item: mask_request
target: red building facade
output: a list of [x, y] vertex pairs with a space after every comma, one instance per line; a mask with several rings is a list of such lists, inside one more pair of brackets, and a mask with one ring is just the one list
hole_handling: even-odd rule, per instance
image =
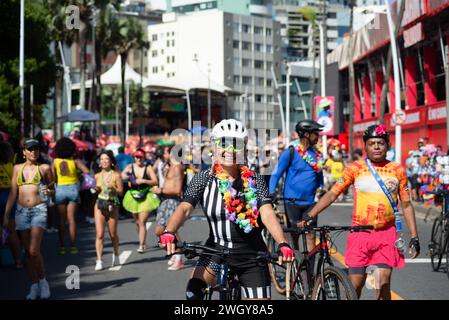
[[[419, 138], [428, 137], [430, 143], [442, 146], [446, 152], [449, 143], [446, 139], [446, 124], [448, 116], [446, 112], [445, 79], [444, 66], [448, 59], [447, 50], [449, 43], [449, 0], [406, 0], [406, 9], [398, 39], [401, 79], [401, 109], [406, 113], [406, 119], [402, 126], [402, 163], [410, 150], [416, 149]], [[355, 92], [354, 101], [354, 148], [363, 148], [362, 134], [368, 126], [379, 122], [381, 94], [384, 78], [387, 55], [390, 44], [388, 34], [388, 26], [385, 15], [381, 14], [374, 23], [354, 33], [354, 41]], [[393, 121], [393, 114], [395, 110], [395, 95], [393, 75], [391, 74], [388, 86], [389, 90], [387, 107], [385, 111], [384, 121], [392, 137], [391, 141], [394, 147], [395, 137], [395, 125]], [[328, 63], [339, 62], [340, 77], [348, 78], [347, 40], [345, 43], [328, 56]], [[347, 133], [349, 116], [346, 113], [346, 123], [341, 124]], [[348, 101], [340, 100], [343, 107]], [[344, 96], [349, 97], [348, 92]], [[395, 20], [395, 9], [393, 19]]]

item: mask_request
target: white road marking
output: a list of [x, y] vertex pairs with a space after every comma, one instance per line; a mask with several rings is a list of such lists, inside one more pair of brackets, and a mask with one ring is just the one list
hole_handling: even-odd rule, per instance
[[130, 256], [132, 252], [133, 251], [127, 250], [126, 250], [122, 252], [119, 257], [120, 265], [114, 267], [110, 267], [109, 270], [114, 271], [118, 271], [120, 270], [122, 266]]
[[152, 224], [152, 222], [146, 222], [146, 230], [148, 231]]
[[[429, 263], [429, 264], [431, 263], [431, 259], [429, 258], [419, 258], [417, 259], [405, 259], [405, 262], [408, 263]], [[446, 263], [446, 259], [442, 259], [442, 263]]]
[[353, 205], [352, 201], [351, 203], [333, 203], [332, 206], [340, 206], [344, 207], [349, 206], [353, 206]]

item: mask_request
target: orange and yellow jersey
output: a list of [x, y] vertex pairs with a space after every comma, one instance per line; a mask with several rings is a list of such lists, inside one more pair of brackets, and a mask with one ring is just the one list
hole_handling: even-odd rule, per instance
[[[382, 190], [364, 160], [360, 160], [348, 166], [344, 171], [342, 181], [337, 182], [333, 187], [331, 191], [338, 195], [345, 191], [352, 185], [354, 185], [354, 208], [352, 220], [352, 225], [373, 225], [375, 229], [384, 229], [395, 225], [395, 220], [394, 211], [387, 197]], [[399, 197], [402, 202], [411, 200], [408, 187], [406, 172], [405, 168], [398, 163], [387, 161], [380, 164], [373, 163], [374, 168], [382, 179], [393, 198], [397, 202]]]

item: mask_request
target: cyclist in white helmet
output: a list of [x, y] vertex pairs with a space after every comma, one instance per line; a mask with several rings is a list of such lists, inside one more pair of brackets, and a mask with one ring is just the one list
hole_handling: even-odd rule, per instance
[[[165, 232], [161, 236], [161, 243], [167, 246], [167, 253], [172, 255], [175, 251], [176, 233], [190, 215], [197, 203], [201, 203], [209, 224], [209, 237], [206, 242], [207, 247], [226, 248], [231, 251], [231, 256], [228, 262], [233, 272], [238, 276], [242, 289], [241, 294], [243, 298], [252, 299], [271, 299], [271, 282], [267, 263], [257, 263], [254, 259], [259, 251], [267, 251], [261, 232], [265, 225], [279, 244], [282, 255], [279, 262], [293, 261], [293, 251], [288, 244], [281, 227], [275, 215], [264, 179], [258, 174], [249, 170], [244, 161], [244, 152], [248, 134], [244, 125], [239, 121], [232, 119], [220, 121], [213, 129], [211, 136], [214, 163], [211, 168], [196, 174], [187, 188], [182, 201], [168, 222]], [[218, 266], [217, 261], [212, 258], [201, 257], [198, 262], [187, 285], [186, 296], [188, 300], [203, 299], [207, 285], [215, 283]], [[252, 253], [247, 255], [238, 254], [239, 252]]]

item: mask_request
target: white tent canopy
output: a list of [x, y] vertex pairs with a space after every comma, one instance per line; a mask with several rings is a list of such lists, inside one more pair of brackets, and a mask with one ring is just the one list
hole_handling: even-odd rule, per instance
[[[150, 78], [142, 77], [142, 86], [151, 90], [165, 90], [185, 92], [196, 89], [205, 90], [211, 89], [210, 90], [224, 94], [237, 94], [234, 90], [226, 86], [219, 84], [212, 80], [209, 83], [207, 75], [203, 74], [199, 70], [191, 69], [192, 72], [185, 72], [179, 77], [168, 78], [151, 76]], [[118, 56], [113, 66], [107, 71], [101, 75], [101, 81], [102, 85], [121, 85], [121, 58]], [[139, 84], [141, 80], [141, 75], [135, 71], [126, 62], [125, 71], [125, 82], [132, 82]], [[80, 90], [80, 83], [72, 84], [72, 90]], [[86, 88], [91, 88], [92, 84], [92, 79], [85, 81]]]
[[[121, 59], [118, 55], [113, 66], [108, 70], [104, 73], [100, 77], [102, 85], [121, 85]], [[129, 82], [140, 83], [141, 79], [141, 75], [135, 71], [130, 67], [128, 63], [126, 63], [125, 68], [125, 82]], [[92, 88], [92, 79], [85, 81], [85, 88]], [[80, 83], [72, 84], [72, 90], [80, 90]], [[149, 81], [145, 78], [147, 77], [142, 77], [143, 84]]]

